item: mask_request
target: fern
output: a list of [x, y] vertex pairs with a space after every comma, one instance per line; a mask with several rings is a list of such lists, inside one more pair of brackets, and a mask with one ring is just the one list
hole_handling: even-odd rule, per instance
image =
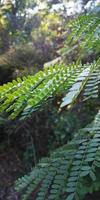
[[[90, 65], [80, 74], [76, 80], [76, 81], [73, 85], [69, 90], [69, 91], [65, 97], [64, 96], [63, 101], [60, 107], [61, 107], [61, 108], [70, 104], [73, 103], [74, 100], [76, 100], [77, 96], [80, 94], [86, 84], [86, 88], [84, 92], [84, 96], [89, 96], [88, 98], [92, 96], [93, 97], [94, 97], [93, 94], [94, 89], [97, 94], [95, 97], [98, 97], [98, 86], [100, 82], [100, 78], [99, 76], [100, 74], [98, 69], [99, 67], [99, 61], [98, 64], [97, 62], [95, 66], [95, 64], [91, 64], [91, 67]], [[90, 84], [91, 82], [89, 81], [93, 81], [90, 79], [92, 79], [96, 82], [92, 82], [91, 86]], [[96, 68], [97, 70], [95, 73]]]
[[[82, 199], [86, 193], [90, 192], [96, 189], [100, 189], [100, 184], [98, 184], [98, 175], [97, 173], [100, 169], [100, 110], [96, 116], [93, 122], [86, 127], [78, 131], [74, 136], [73, 140], [68, 143], [55, 151], [51, 154], [49, 158], [42, 159], [36, 167], [32, 171], [29, 175], [17, 180], [16, 185], [16, 191], [24, 190], [24, 194], [22, 194], [22, 200], [27, 200], [32, 194], [33, 200], [61, 200], [59, 199], [68, 200], [75, 200]], [[100, 60], [91, 64], [79, 65], [75, 65], [75, 69], [71, 71], [71, 64], [66, 68], [64, 65], [62, 70], [64, 74], [64, 81], [62, 81], [62, 78], [59, 78], [57, 83], [59, 86], [55, 86], [55, 81], [53, 86], [56, 91], [52, 91], [52, 95], [56, 94], [65, 90], [67, 90], [67, 94], [63, 99], [60, 108], [67, 106], [74, 103], [81, 92], [84, 101], [90, 98], [94, 98], [98, 97], [100, 80]], [[83, 37], [85, 32], [89, 32], [91, 28], [95, 29], [98, 23], [98, 17], [95, 26], [95, 19], [91, 18], [91, 16], [87, 16], [85, 17], [79, 18], [75, 25], [77, 28], [77, 23], [82, 23], [82, 29], [81, 27], [75, 32], [70, 36], [69, 41], [75, 36], [77, 35], [76, 40], [82, 35]], [[43, 98], [39, 101], [37, 105], [39, 105], [44, 102], [51, 96], [46, 94], [47, 99]], [[89, 34], [87, 34], [87, 38], [80, 38], [85, 40], [89, 48]], [[92, 41], [98, 41], [96, 40], [92, 34]], [[87, 187], [84, 191], [84, 182]], [[61, 77], [60, 71], [56, 73]], [[88, 23], [90, 27], [86, 27], [86, 23]], [[52, 74], [49, 79], [52, 81]], [[45, 87], [44, 82], [42, 87], [46, 88]], [[94, 43], [92, 42], [92, 48]], [[34, 105], [32, 104], [32, 105], [34, 109]], [[62, 68], [62, 66], [58, 69]], [[46, 69], [49, 70], [49, 68]]]
[[100, 115], [100, 111], [99, 111], [93, 123], [78, 132], [71, 142], [58, 149], [54, 152], [51, 154], [50, 158], [44, 159], [42, 159], [39, 163], [36, 168], [34, 168], [30, 174], [31, 175], [26, 176], [26, 175], [21, 179], [17, 180], [16, 185], [17, 192], [25, 188], [25, 192], [22, 196], [22, 200], [24, 200], [29, 199], [29, 195], [33, 194], [33, 199], [40, 200], [48, 200], [46, 199], [53, 200], [59, 199], [57, 200], [64, 199], [62, 200], [76, 199], [74, 200], [80, 199], [80, 191], [82, 191], [82, 184], [84, 180], [88, 178], [89, 180], [96, 181], [96, 168], [100, 168]]
[[95, 70], [91, 75], [88, 81], [87, 82], [85, 89], [83, 92], [83, 101], [84, 101], [91, 98], [94, 99], [92, 98], [97, 98], [98, 96], [99, 91], [100, 79], [100, 70]]
[[89, 78], [92, 72], [97, 69], [99, 68], [99, 61], [100, 63], [99, 59], [98, 61], [93, 63], [93, 64], [80, 65], [76, 64], [69, 64], [67, 67], [63, 66], [64, 65], [46, 68], [42, 71], [38, 72], [35, 76], [28, 76], [26, 79], [25, 76], [22, 80], [18, 77], [17, 81], [12, 81], [12, 83], [5, 84], [2, 86], [0, 86], [0, 93], [1, 103], [0, 110], [1, 112], [5, 110], [6, 110], [12, 119], [16, 117], [21, 114], [21, 116], [25, 116], [25, 117], [34, 111], [49, 98], [55, 95], [56, 94], [60, 93], [65, 90], [70, 88], [72, 86], [69, 93], [66, 99], [70, 98], [69, 103], [71, 103], [73, 98], [74, 99], [75, 99], [81, 91], [84, 86]]
[[66, 46], [62, 49], [63, 55], [69, 54], [71, 51], [75, 50], [78, 46], [83, 49], [85, 48], [85, 49], [89, 50], [95, 49], [98, 53], [100, 49], [100, 17], [98, 13], [90, 13], [92, 14], [82, 15], [78, 17], [79, 18], [73, 20], [69, 23], [69, 27], [71, 30], [71, 32], [67, 38], [65, 45]]

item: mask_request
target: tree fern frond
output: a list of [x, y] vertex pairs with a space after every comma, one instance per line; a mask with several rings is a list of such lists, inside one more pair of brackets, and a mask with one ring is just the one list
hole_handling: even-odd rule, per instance
[[83, 92], [83, 101], [84, 101], [90, 98], [97, 98], [98, 96], [99, 91], [100, 79], [100, 70], [98, 69], [94, 71], [91, 75], [88, 81], [87, 82], [87, 83]]
[[[88, 97], [88, 98], [92, 96], [92, 97], [94, 96], [93, 93], [96, 93], [95, 97], [99, 96], [98, 95], [98, 87], [100, 80], [100, 76], [99, 78], [100, 73], [98, 74], [100, 66], [99, 61], [99, 59], [97, 63], [90, 64], [92, 65], [87, 65], [87, 68], [83, 70], [84, 71], [80, 74], [76, 80], [76, 81], [69, 90], [65, 97], [64, 96], [63, 101], [61, 105], [60, 106], [61, 108], [65, 106], [69, 106], [68, 105], [73, 103], [77, 98], [80, 93], [82, 92], [84, 87], [85, 87], [84, 96]], [[92, 80], [92, 84], [91, 82]]]
[[[90, 184], [91, 180], [95, 182], [97, 178], [96, 173], [96, 168], [100, 169], [100, 111], [99, 111], [94, 121], [87, 127], [78, 132], [71, 142], [58, 149], [54, 152], [51, 154], [50, 158], [44, 159], [43, 158], [39, 164], [38, 164], [36, 168], [34, 168], [32, 172], [29, 176], [29, 180], [27, 176], [17, 181], [17, 186], [16, 188], [19, 192], [23, 187], [23, 190], [25, 186], [25, 192], [23, 197], [22, 195], [22, 200], [25, 200], [29, 198], [29, 195], [33, 194], [33, 199], [40, 200], [61, 200], [59, 199], [67, 200], [71, 198], [73, 200], [73, 199], [77, 200], [79, 198], [80, 200], [80, 190], [81, 192], [83, 185], [82, 187], [83, 182], [86, 178], [89, 182]], [[32, 184], [33, 186], [33, 191], [32, 188]]]
[[0, 111], [6, 110], [8, 112], [12, 112], [11, 117], [14, 118], [22, 112], [22, 113], [26, 115], [33, 111], [35, 109], [41, 104], [55, 93], [59, 92], [61, 85], [62, 87], [66, 80], [65, 88], [66, 86], [66, 88], [70, 86], [78, 75], [86, 66], [77, 66], [73, 64], [67, 67], [63, 66], [59, 66], [51, 67], [45, 69], [34, 76], [30, 76], [24, 80], [20, 80], [19, 82], [15, 81], [11, 83], [5, 84], [4, 86], [0, 86], [0, 90], [1, 104]]
[[[76, 19], [72, 20], [69, 24], [69, 26], [71, 30], [71, 32], [67, 38], [64, 49], [62, 50], [66, 53], [63, 54], [68, 54], [72, 51], [79, 46], [82, 48], [90, 49], [96, 49], [96, 51], [99, 51], [100, 49], [100, 18], [97, 12], [96, 14], [92, 13], [90, 13], [92, 14], [82, 15], [80, 16]], [[67, 44], [67, 48], [66, 46]]]
[[38, 72], [35, 76], [29, 76], [26, 78], [21, 79], [17, 79], [17, 81], [12, 81], [12, 83], [5, 84], [2, 86], [0, 86], [0, 96], [1, 100], [0, 112], [4, 111], [8, 112], [8, 113], [12, 119], [21, 114], [21, 116], [25, 116], [25, 117], [34, 111], [49, 98], [56, 94], [70, 88], [72, 85], [72, 90], [70, 89], [73, 93], [73, 87], [75, 87], [74, 83], [76, 82], [80, 83], [78, 81], [81, 77], [80, 85], [75, 92], [75, 98], [77, 95], [82, 89], [85, 83], [91, 74], [99, 64], [99, 59], [98, 61], [93, 63], [93, 64], [80, 65], [74, 64], [76, 63], [70, 64], [66, 67], [62, 65], [60, 66], [50, 67], [46, 68], [42, 71]]

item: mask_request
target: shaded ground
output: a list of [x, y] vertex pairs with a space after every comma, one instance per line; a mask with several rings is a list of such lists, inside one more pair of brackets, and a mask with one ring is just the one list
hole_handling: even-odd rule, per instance
[[23, 174], [24, 169], [21, 163], [21, 162], [17, 156], [15, 151], [16, 150], [12, 149], [7, 153], [6, 152], [1, 154], [0, 155], [0, 200], [19, 200], [19, 196], [18, 195], [15, 191], [13, 186], [16, 179], [19, 176]]

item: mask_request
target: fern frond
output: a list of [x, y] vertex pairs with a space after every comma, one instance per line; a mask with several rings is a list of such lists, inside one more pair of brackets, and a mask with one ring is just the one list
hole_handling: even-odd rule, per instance
[[[67, 38], [64, 49], [62, 50], [66, 53], [63, 54], [68, 54], [72, 51], [79, 46], [82, 48], [90, 49], [97, 49], [95, 50], [99, 52], [100, 48], [100, 18], [98, 14], [90, 13], [92, 14], [82, 15], [77, 18], [78, 19], [72, 20], [69, 24], [69, 26], [71, 30], [71, 32]], [[68, 48], [66, 48], [66, 46], [67, 44]]]
[[[76, 80], [76, 81], [69, 90], [67, 94], [63, 99], [63, 101], [61, 105], [60, 106], [61, 108], [65, 106], [69, 106], [68, 105], [73, 103], [77, 98], [80, 93], [82, 92], [84, 87], [85, 87], [84, 95], [85, 97], [85, 101], [88, 98], [93, 97], [95, 97], [93, 96], [98, 97], [98, 91], [100, 80], [100, 76], [99, 78], [100, 72], [99, 67], [100, 69], [99, 59], [97, 63], [90, 64], [92, 65], [90, 66], [91, 65], [87, 65], [87, 68], [83, 70], [83, 71], [78, 77]], [[92, 95], [95, 93], [97, 95]]]
[[85, 101], [90, 98], [93, 98], [91, 99], [96, 98], [98, 97], [100, 82], [100, 70], [98, 69], [94, 71], [91, 75], [88, 81], [87, 82], [86, 86], [83, 92], [83, 101]]
[[84, 179], [89, 180], [89, 184], [91, 181], [96, 181], [97, 176], [96, 175], [96, 168], [100, 169], [100, 110], [92, 124], [78, 132], [72, 141], [57, 150], [51, 154], [50, 158], [44, 159], [43, 158], [39, 164], [38, 164], [36, 168], [34, 168], [32, 172], [29, 176], [29, 178], [26, 176], [21, 179], [18, 180], [16, 186], [17, 191], [19, 191], [25, 188], [25, 192], [23, 196], [22, 195], [22, 200], [25, 200], [29, 198], [29, 195], [33, 194], [33, 199], [40, 200], [61, 200], [59, 199], [67, 200], [72, 199], [70, 200], [76, 199], [74, 200], [80, 199], [80, 192], [82, 189], [82, 184], [84, 180]]
[[[39, 106], [45, 102], [49, 98], [59, 93], [60, 91], [60, 93], [66, 89], [69, 89], [72, 86], [72, 87], [71, 91], [73, 92], [75, 85], [71, 86], [77, 81], [76, 85], [79, 84], [81, 85], [75, 89], [75, 93], [74, 96], [76, 97], [80, 92], [87, 81], [90, 75], [96, 68], [97, 67], [99, 67], [99, 61], [97, 61], [92, 64], [88, 64], [84, 65], [79, 64], [79, 65], [74, 63], [70, 64], [66, 67], [62, 65], [60, 66], [50, 67], [46, 68], [42, 71], [38, 72], [35, 76], [31, 76], [25, 77], [22, 79], [18, 78], [17, 81], [12, 81], [11, 83], [5, 84], [2, 86], [0, 86], [0, 100], [1, 104], [0, 108], [0, 112], [5, 111], [9, 114], [12, 119], [16, 118], [18, 115], [25, 116], [25, 117], [34, 111], [39, 108]], [[78, 81], [81, 77], [81, 82], [79, 83]]]

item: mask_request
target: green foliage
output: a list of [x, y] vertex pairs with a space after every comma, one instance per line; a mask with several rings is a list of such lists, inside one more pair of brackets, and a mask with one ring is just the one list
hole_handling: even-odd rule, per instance
[[[41, 11], [40, 16], [40, 26], [32, 30], [32, 37], [34, 41], [36, 40], [40, 40], [42, 39], [45, 43], [46, 41], [49, 42], [53, 40], [57, 37], [59, 32], [58, 30], [62, 28], [62, 21], [63, 21], [61, 17], [56, 13], [48, 13], [48, 14], [45, 12], [42, 13]], [[37, 34], [38, 31], [38, 36]]]
[[[0, 86], [0, 93], [1, 103], [0, 110], [1, 112], [5, 110], [9, 113], [12, 119], [21, 114], [22, 116], [26, 116], [34, 111], [49, 98], [56, 94], [67, 89], [72, 86], [72, 87], [67, 95], [67, 99], [66, 97], [62, 100], [64, 101], [61, 105], [61, 107], [73, 103], [82, 90], [92, 72], [97, 68], [99, 68], [99, 59], [98, 61], [93, 63], [94, 64], [81, 65], [75, 64], [73, 63], [66, 67], [64, 65], [46, 68], [42, 71], [39, 72], [34, 76], [23, 77], [23, 79], [18, 78], [15, 82], [15, 80], [11, 83], [5, 84], [2, 86]], [[77, 83], [76, 82], [80, 80], [81, 81]], [[75, 83], [73, 86], [74, 81]]]
[[52, 131], [54, 135], [50, 135], [50, 138], [48, 142], [49, 142], [49, 147], [50, 151], [51, 151], [60, 146], [67, 143], [68, 140], [71, 140], [74, 134], [80, 127], [80, 122], [78, 118], [77, 117], [76, 113], [70, 111], [70, 110], [66, 112], [67, 111], [64, 111], [58, 114], [58, 109], [54, 109], [54, 107], [51, 112], [51, 115], [49, 116], [49, 120], [52, 130]]
[[69, 23], [69, 27], [71, 31], [71, 34], [68, 35], [66, 42], [63, 49], [62, 50], [63, 55], [65, 56], [72, 52], [73, 52], [78, 48], [80, 49], [79, 56], [82, 56], [80, 55], [84, 53], [82, 52], [84, 51], [80, 51], [86, 49], [85, 50], [85, 54], [88, 53], [89, 55], [89, 51], [91, 52], [95, 50], [97, 52], [99, 52], [100, 50], [100, 26], [99, 28], [100, 22], [100, 18], [99, 13], [90, 13], [92, 14], [82, 15], [78, 17], [79, 18], [73, 20]]
[[[96, 190], [100, 189], [100, 184], [98, 184], [98, 174], [100, 170], [100, 110], [96, 116], [93, 122], [85, 128], [78, 131], [74, 136], [72, 140], [67, 144], [58, 149], [51, 154], [49, 158], [42, 159], [36, 167], [32, 171], [29, 175], [24, 177], [16, 182], [16, 188], [18, 191], [22, 190], [25, 192], [22, 196], [23, 200], [27, 199], [32, 194], [33, 198], [37, 200], [53, 199], [58, 200], [62, 199], [65, 200], [75, 200], [82, 199], [88, 192], [92, 192]], [[77, 68], [77, 75], [73, 69], [74, 73], [71, 73], [71, 81], [70, 78], [70, 69], [67, 68], [67, 88], [66, 86], [67, 91], [67, 95], [63, 99], [63, 101], [60, 107], [68, 106], [74, 102], [81, 92], [84, 100], [86, 100], [89, 98], [96, 98], [99, 91], [100, 77], [100, 66], [99, 59], [96, 63], [88, 64], [81, 66], [81, 71]], [[77, 20], [73, 22], [73, 26], [75, 26], [75, 30], [73, 30], [72, 35], [68, 37], [71, 39], [78, 39], [85, 41], [89, 48], [90, 39], [90, 35], [92, 39], [91, 45], [94, 49], [94, 40], [96, 41], [98, 40], [93, 38], [90, 33], [91, 25], [94, 31], [95, 27], [96, 29], [95, 23], [93, 19], [94, 16], [90, 17], [84, 16], [81, 17]], [[82, 22], [82, 26], [78, 26], [79, 30], [77, 27], [77, 24], [81, 24]], [[97, 21], [96, 25], [98, 24], [98, 20], [96, 17]]]
[[96, 173], [96, 169], [100, 168], [100, 111], [99, 111], [96, 116], [94, 121], [89, 125], [85, 128], [80, 130], [79, 131], [72, 140], [72, 141], [62, 147], [57, 149], [56, 151], [51, 154], [50, 158], [45, 159], [47, 158], [41, 160], [39, 163], [32, 171], [28, 176], [25, 175], [22, 179], [18, 179], [16, 183], [16, 187], [17, 191], [19, 191], [25, 188], [24, 196], [23, 194], [22, 197], [23, 200], [28, 199], [30, 194], [33, 193], [33, 198], [37, 200], [54, 199], [62, 199], [64, 200], [73, 199], [77, 200], [82, 198], [80, 197], [85, 195], [86, 191], [83, 190], [83, 184], [85, 179], [87, 180], [87, 184], [90, 184], [88, 191], [91, 190], [92, 186], [92, 181], [94, 181], [96, 185], [96, 180], [98, 175]]
[[84, 101], [90, 98], [97, 98], [98, 96], [99, 91], [100, 77], [100, 70], [98, 69], [94, 71], [91, 75], [88, 81], [87, 82], [85, 89], [83, 93], [83, 101]]
[[100, 69], [99, 71], [100, 66], [98, 62], [97, 64], [97, 68], [94, 63], [93, 65], [92, 65], [88, 67], [80, 74], [76, 80], [76, 81], [69, 90], [69, 91], [65, 97], [64, 96], [63, 101], [61, 105], [60, 106], [61, 108], [70, 104], [76, 100], [77, 96], [80, 94], [84, 87], [84, 85], [86, 85], [85, 92], [84, 90], [84, 95], [85, 99], [83, 100], [86, 100], [86, 98], [91, 98], [89, 97], [96, 98], [98, 97], [98, 92], [100, 91], [98, 91], [100, 80]]

